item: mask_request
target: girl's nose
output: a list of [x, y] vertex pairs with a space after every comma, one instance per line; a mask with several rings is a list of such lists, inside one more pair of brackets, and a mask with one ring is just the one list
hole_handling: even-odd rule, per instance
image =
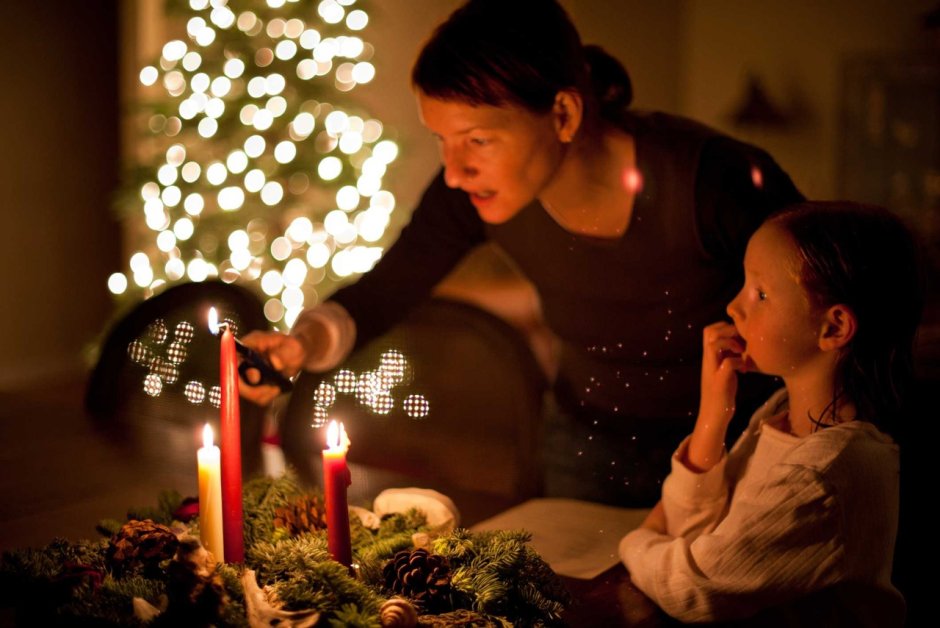
[[740, 306], [743, 290], [743, 288], [726, 307], [726, 312], [731, 319], [737, 324], [742, 319], [743, 312]]

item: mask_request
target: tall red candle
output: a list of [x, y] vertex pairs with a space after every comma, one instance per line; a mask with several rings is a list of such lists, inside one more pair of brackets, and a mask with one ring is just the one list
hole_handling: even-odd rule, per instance
[[215, 309], [210, 310], [210, 324], [216, 332], [221, 326], [220, 373], [221, 401], [220, 408], [222, 506], [224, 556], [227, 563], [244, 563], [242, 484], [240, 420], [237, 363], [237, 356], [234, 337], [228, 325], [219, 326], [215, 321]]
[[351, 477], [346, 461], [346, 455], [350, 442], [341, 423], [331, 421], [327, 433], [327, 449], [323, 450], [324, 484], [328, 539], [328, 549], [333, 559], [349, 568], [352, 562], [352, 556], [347, 495], [347, 488], [351, 483]]

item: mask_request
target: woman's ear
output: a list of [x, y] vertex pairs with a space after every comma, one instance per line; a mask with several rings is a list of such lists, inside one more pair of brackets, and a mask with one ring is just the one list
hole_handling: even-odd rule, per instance
[[584, 104], [581, 94], [575, 90], [562, 90], [557, 93], [552, 111], [557, 136], [562, 143], [568, 143], [572, 142], [583, 120]]
[[838, 304], [829, 307], [823, 315], [822, 330], [819, 340], [819, 348], [824, 351], [831, 351], [838, 350], [846, 346], [853, 338], [857, 329], [857, 318], [852, 309], [843, 304]]

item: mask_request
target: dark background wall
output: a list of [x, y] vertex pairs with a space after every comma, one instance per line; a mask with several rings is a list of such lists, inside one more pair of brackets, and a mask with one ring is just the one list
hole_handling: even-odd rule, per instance
[[110, 197], [118, 181], [118, 3], [111, 0], [93, 0], [78, 2], [0, 2], [0, 238], [0, 389], [46, 374], [75, 367], [83, 348], [98, 334], [112, 311], [105, 281], [119, 263], [119, 232], [110, 210]]

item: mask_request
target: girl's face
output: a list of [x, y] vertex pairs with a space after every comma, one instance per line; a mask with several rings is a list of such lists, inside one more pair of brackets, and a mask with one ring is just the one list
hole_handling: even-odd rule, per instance
[[727, 310], [746, 345], [745, 356], [749, 365], [764, 373], [785, 377], [794, 376], [820, 352], [818, 342], [823, 329], [823, 316], [812, 307], [806, 292], [799, 282], [799, 260], [796, 246], [787, 232], [771, 223], [763, 226], [753, 235], [748, 244], [744, 260], [745, 280], [743, 288], [728, 306]]
[[417, 95], [421, 120], [437, 139], [444, 168], [445, 181], [448, 186], [465, 191], [481, 217], [487, 223], [497, 224], [507, 221], [537, 197], [550, 181], [563, 158], [563, 146], [557, 136], [553, 114], [538, 115], [511, 105], [498, 107], [483, 105], [477, 106], [429, 97], [419, 91]]

